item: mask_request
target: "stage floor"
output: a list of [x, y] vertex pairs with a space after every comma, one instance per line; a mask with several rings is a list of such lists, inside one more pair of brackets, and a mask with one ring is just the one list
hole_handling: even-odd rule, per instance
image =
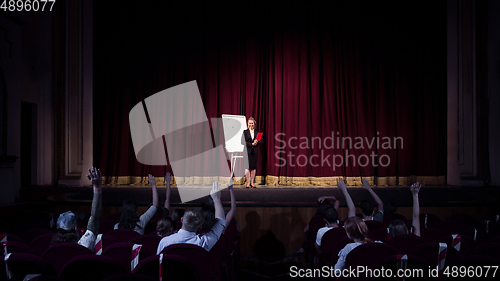
[[[334, 186], [305, 186], [301, 187], [281, 186], [269, 186], [261, 185], [254, 189], [247, 189], [243, 186], [235, 186], [235, 196], [239, 207], [257, 207], [261, 206], [270, 207], [274, 206], [293, 207], [315, 207], [318, 197], [328, 195], [334, 195], [341, 200], [341, 206], [345, 207], [345, 201], [340, 190]], [[421, 207], [432, 207], [493, 206], [498, 205], [500, 196], [500, 187], [479, 187], [426, 186], [421, 189], [419, 197]], [[75, 204], [88, 204], [92, 199], [92, 187], [33, 187], [21, 188], [21, 201], [48, 201], [52, 203]], [[149, 205], [152, 201], [150, 188], [146, 186], [103, 186], [103, 204], [113, 206], [120, 206], [124, 200], [133, 199], [140, 205]], [[412, 198], [409, 187], [373, 187], [373, 189], [384, 202], [394, 202], [400, 207], [410, 207], [412, 203]], [[196, 206], [207, 201], [206, 197], [186, 203], [181, 203], [177, 187], [171, 187], [171, 200], [172, 206]], [[364, 199], [373, 200], [368, 192], [360, 187], [350, 187], [348, 190], [354, 202], [358, 203]], [[225, 206], [229, 206], [230, 202], [229, 191], [225, 188], [222, 192], [222, 201]], [[165, 187], [159, 187], [158, 191], [161, 204], [165, 201]]]

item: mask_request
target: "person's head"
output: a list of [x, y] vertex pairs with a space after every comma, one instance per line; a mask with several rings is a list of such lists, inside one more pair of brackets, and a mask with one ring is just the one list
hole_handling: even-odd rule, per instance
[[119, 220], [118, 227], [120, 229], [135, 229], [135, 227], [140, 227], [137, 223], [139, 222], [139, 218], [137, 215], [137, 205], [135, 201], [131, 200], [128, 200], [123, 202]]
[[194, 232], [198, 231], [203, 224], [204, 218], [201, 209], [197, 208], [193, 208], [186, 211], [185, 212], [183, 217], [182, 218], [182, 229], [186, 230], [187, 231]]
[[256, 126], [256, 122], [254, 118], [252, 117], [251, 116], [248, 120], [248, 128], [253, 130], [253, 128], [254, 130]]
[[374, 211], [375, 205], [371, 202], [367, 200], [362, 200], [364, 201], [361, 201], [360, 207], [364, 216], [372, 216]]
[[177, 221], [182, 220], [180, 219], [184, 216], [185, 210], [183, 209], [176, 209], [172, 212], [171, 217], [173, 222]]
[[317, 214], [323, 214], [326, 209], [330, 207], [332, 207], [328, 199], [326, 199], [321, 202], [318, 201], [317, 204]]
[[348, 237], [356, 242], [371, 242], [367, 237], [368, 232], [369, 232], [368, 228], [366, 224], [361, 218], [354, 216], [355, 217], [350, 217], [345, 220], [344, 224], [345, 230], [347, 234]]
[[163, 217], [157, 221], [157, 225], [156, 227], [157, 233], [159, 236], [164, 237], [168, 236], [173, 233], [173, 227], [172, 220], [171, 218], [167, 216], [166, 218], [165, 216]]
[[57, 233], [53, 236], [52, 240], [52, 244], [64, 242], [77, 242], [80, 238], [80, 236], [76, 230], [78, 223], [78, 219], [72, 211], [67, 211], [59, 216], [56, 223], [57, 227]]
[[391, 221], [388, 226], [390, 235], [391, 239], [392, 238], [399, 235], [409, 234], [408, 228], [404, 222], [398, 219], [395, 219]]
[[333, 207], [328, 207], [330, 208], [325, 209], [323, 213], [324, 218], [329, 225], [330, 223], [330, 225], [338, 223], [338, 214], [337, 210]]
[[203, 214], [204, 220], [203, 224], [202, 225], [202, 229], [209, 230], [214, 226], [216, 222], [215, 213], [215, 209], [213, 205], [208, 204], [204, 204], [201, 209]]

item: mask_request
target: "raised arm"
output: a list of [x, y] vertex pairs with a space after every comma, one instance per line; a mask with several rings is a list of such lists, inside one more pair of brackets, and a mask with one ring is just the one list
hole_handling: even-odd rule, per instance
[[155, 178], [150, 174], [148, 175], [149, 183], [151, 184], [152, 188], [152, 195], [153, 207], [154, 205], [157, 209], [159, 206], [158, 194], [157, 190]]
[[166, 187], [166, 199], [164, 204], [164, 208], [165, 208], [170, 211], [170, 196], [171, 192], [170, 188], [171, 176], [170, 172], [167, 172], [166, 177], [165, 175]]
[[413, 197], [413, 210], [412, 225], [414, 229], [413, 235], [414, 234], [420, 237], [420, 225], [419, 216], [420, 212], [419, 207], [419, 201], [418, 194], [421, 187], [420, 183], [416, 183], [412, 184], [411, 189], [410, 187]]
[[342, 178], [338, 178], [337, 181], [337, 185], [344, 195], [348, 208], [348, 217], [352, 217], [355, 216], [356, 211], [355, 206], [348, 192], [345, 184]]
[[230, 192], [231, 202], [231, 208], [227, 215], [226, 216], [225, 221], [226, 219], [226, 226], [228, 226], [232, 219], [236, 210], [236, 203], [234, 191], [233, 186], [233, 181], [232, 176], [229, 182], [228, 188]]
[[366, 179], [362, 179], [362, 183], [363, 187], [364, 188], [368, 191], [369, 191], [375, 201], [378, 204], [377, 209], [383, 212], [383, 203], [381, 199], [379, 197], [372, 189], [370, 186], [370, 185]]
[[215, 217], [218, 218], [224, 219], [225, 221], [225, 217], [223, 207], [221, 201], [221, 195], [220, 188], [218, 182], [214, 182], [212, 186], [212, 190], [211, 190], [210, 194], [214, 202], [215, 213]]
[[99, 230], [99, 225], [102, 203], [102, 176], [100, 170], [93, 167], [90, 169], [88, 169], [88, 173], [87, 177], [93, 185], [93, 199], [92, 203], [91, 216], [89, 219], [87, 226], [87, 230], [91, 231], [95, 235], [97, 235]]

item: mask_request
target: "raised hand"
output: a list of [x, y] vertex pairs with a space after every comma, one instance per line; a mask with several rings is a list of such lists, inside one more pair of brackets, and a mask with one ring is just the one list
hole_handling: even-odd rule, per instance
[[326, 199], [325, 196], [322, 196], [318, 198], [318, 202], [321, 203]]
[[367, 180], [366, 179], [362, 179], [362, 184], [363, 188], [368, 189], [372, 188], [371, 187]]
[[154, 176], [150, 174], [148, 174], [148, 179], [150, 184], [154, 187], [156, 187], [156, 182]]
[[170, 184], [171, 180], [171, 176], [170, 172], [167, 172], [165, 176], [165, 180], [167, 184]]
[[89, 175], [88, 173], [87, 177], [93, 185], [93, 198], [91, 210], [91, 216], [88, 221], [87, 226], [87, 230], [91, 231], [95, 235], [97, 235], [99, 229], [99, 225], [100, 215], [102, 203], [102, 175], [100, 169], [93, 167], [90, 169], [88, 169]]
[[218, 182], [214, 182], [212, 185], [212, 190], [210, 191], [210, 195], [214, 201], [220, 201], [221, 195], [220, 188]]
[[337, 184], [338, 188], [342, 189], [346, 189], [346, 187], [345, 183], [342, 178], [337, 178]]
[[342, 178], [337, 178], [337, 185], [338, 187], [342, 192], [346, 200], [346, 201], [348, 208], [348, 217], [352, 217], [356, 215], [355, 214], [356, 209], [351, 197], [350, 196], [348, 192], [345, 184]]
[[88, 173], [87, 178], [90, 180], [94, 187], [94, 191], [96, 191], [96, 188], [99, 192], [102, 186], [102, 177], [100, 169], [98, 169], [94, 167], [93, 167], [89, 169], [88, 168]]
[[419, 191], [421, 187], [421, 185], [418, 181], [417, 183], [412, 184], [410, 188], [413, 195], [418, 195]]

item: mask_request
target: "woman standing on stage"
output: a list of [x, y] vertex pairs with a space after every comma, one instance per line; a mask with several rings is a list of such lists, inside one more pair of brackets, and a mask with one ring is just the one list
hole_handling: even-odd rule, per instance
[[258, 157], [258, 145], [263, 143], [264, 139], [261, 133], [260, 142], [258, 139], [259, 131], [255, 129], [256, 123], [255, 119], [251, 116], [248, 120], [248, 129], [243, 131], [243, 138], [246, 145], [248, 156], [248, 162], [245, 163], [246, 189], [250, 187], [256, 188], [254, 181], [256, 173], [256, 169]]

